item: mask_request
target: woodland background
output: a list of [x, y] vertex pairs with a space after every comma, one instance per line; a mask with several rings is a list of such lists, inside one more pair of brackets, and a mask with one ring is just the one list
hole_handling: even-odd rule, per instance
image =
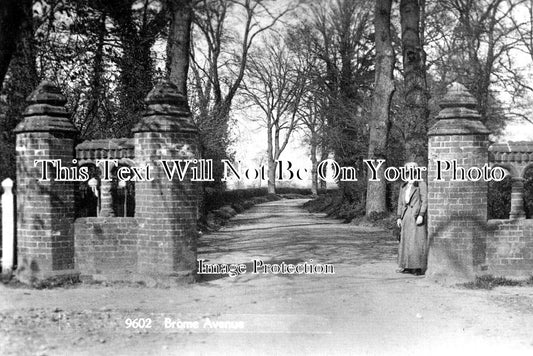
[[[475, 97], [483, 120], [497, 140], [507, 122], [518, 121], [531, 124], [532, 97], [533, 87], [530, 83], [533, 60], [533, 0], [378, 0], [374, 1], [352, 0], [283, 1], [247, 0], [1, 0], [0, 9], [0, 178], [14, 177], [15, 138], [12, 130], [21, 119], [26, 96], [45, 78], [57, 83], [67, 97], [73, 121], [81, 133], [80, 140], [131, 136], [130, 130], [140, 118], [144, 107], [143, 100], [156, 81], [165, 78], [171, 79], [188, 99], [200, 136], [202, 158], [217, 160], [234, 156], [239, 133], [238, 122], [244, 117], [257, 121], [267, 142], [261, 161], [270, 165], [268, 193], [275, 193], [274, 163], [290, 145], [290, 137], [297, 131], [308, 149], [313, 166], [330, 155], [342, 165], [350, 165], [368, 158], [385, 158], [388, 165], [401, 166], [405, 161], [414, 160], [425, 166], [427, 161], [427, 130], [439, 109], [437, 104], [451, 82], [461, 82]], [[334, 216], [350, 219], [362, 215], [374, 220], [387, 216], [394, 207], [397, 187], [384, 181], [374, 183], [361, 178], [358, 182], [340, 183], [338, 190], [320, 195], [316, 205]], [[505, 217], [509, 213], [510, 183], [505, 181], [489, 188], [490, 217]], [[526, 193], [528, 216], [533, 212], [533, 174], [528, 174]], [[216, 196], [227, 189], [220, 182], [205, 187], [205, 192]], [[311, 192], [316, 195], [322, 188], [315, 175]]]

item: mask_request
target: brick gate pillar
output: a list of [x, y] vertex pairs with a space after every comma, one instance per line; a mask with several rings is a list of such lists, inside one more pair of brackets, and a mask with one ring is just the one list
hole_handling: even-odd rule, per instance
[[48, 159], [59, 160], [64, 167], [76, 166], [72, 163], [74, 156], [74, 144], [78, 132], [71, 121], [65, 107], [66, 99], [57, 87], [50, 82], [44, 81], [26, 98], [29, 104], [23, 114], [24, 118], [14, 130], [16, 134], [17, 230], [18, 274], [24, 275], [33, 280], [43, 279], [57, 275], [74, 274], [74, 241], [72, 225], [75, 217], [75, 204], [74, 195], [76, 182], [60, 182], [54, 167], [48, 163], [48, 173], [49, 181], [40, 181], [42, 164], [35, 165], [34, 160]]
[[145, 100], [148, 107], [140, 123], [133, 129], [134, 135], [136, 165], [141, 166], [148, 164], [153, 167], [152, 181], [135, 182], [136, 202], [135, 215], [142, 225], [139, 237], [138, 264], [139, 272], [151, 274], [162, 277], [178, 277], [188, 279], [192, 277], [196, 268], [197, 210], [198, 188], [196, 182], [191, 182], [190, 170], [181, 182], [176, 175], [170, 182], [165, 175], [159, 160], [193, 159], [198, 157], [197, 132], [185, 97], [179, 94], [176, 85], [166, 81], [157, 84], [147, 96]]
[[488, 136], [490, 132], [480, 120], [480, 115], [476, 109], [476, 101], [463, 85], [454, 82], [440, 104], [441, 110], [437, 117], [437, 121], [429, 131], [428, 204], [428, 230], [430, 244], [427, 277], [439, 279], [472, 279], [485, 262], [485, 230], [487, 218], [487, 183], [482, 179], [476, 182], [466, 181], [452, 181], [452, 170], [444, 171], [441, 181], [437, 181], [437, 161], [456, 161], [457, 165], [465, 168], [476, 167], [482, 168], [488, 161]]

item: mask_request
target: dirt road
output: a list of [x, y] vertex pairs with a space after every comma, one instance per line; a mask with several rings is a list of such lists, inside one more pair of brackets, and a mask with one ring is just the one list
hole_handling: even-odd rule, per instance
[[[236, 277], [224, 275], [208, 275], [203, 282], [176, 288], [163, 288], [114, 284], [110, 286], [86, 285], [48, 290], [35, 290], [0, 286], [0, 355], [11, 355], [269, 355], [460, 355], [485, 354], [533, 355], [533, 287], [501, 287], [491, 291], [444, 287], [420, 277], [395, 273], [396, 244], [388, 232], [341, 223], [300, 209], [303, 200], [282, 200], [257, 206], [236, 217], [222, 231], [201, 237], [198, 256], [208, 263], [246, 264], [247, 272]], [[250, 265], [255, 258], [270, 264], [333, 264], [335, 274], [252, 274]]]

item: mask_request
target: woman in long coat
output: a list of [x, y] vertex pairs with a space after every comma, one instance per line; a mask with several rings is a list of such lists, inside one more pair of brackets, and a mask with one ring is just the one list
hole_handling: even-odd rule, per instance
[[[402, 184], [399, 195], [397, 214], [398, 215], [397, 224], [401, 228], [398, 259], [398, 263], [399, 267], [398, 272], [407, 273], [413, 273], [417, 275], [424, 274], [427, 267], [427, 229], [426, 222], [427, 200], [427, 185], [423, 180], [417, 181], [411, 179]], [[405, 167], [417, 166], [413, 163], [408, 163]]]

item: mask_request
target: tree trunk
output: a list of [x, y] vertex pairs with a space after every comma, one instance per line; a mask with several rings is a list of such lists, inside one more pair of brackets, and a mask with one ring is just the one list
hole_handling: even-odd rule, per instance
[[100, 110], [101, 106], [105, 99], [103, 96], [104, 95], [103, 78], [105, 70], [104, 65], [104, 51], [105, 39], [107, 32], [105, 25], [106, 19], [106, 14], [102, 13], [98, 24], [96, 46], [94, 53], [92, 68], [93, 69], [92, 76], [88, 107], [84, 121], [79, 124], [82, 139], [91, 138], [97, 133], [106, 131], [99, 119]]
[[[321, 150], [320, 163], [328, 158], [328, 153], [327, 148], [326, 141], [323, 137], [321, 145]], [[320, 189], [325, 191], [326, 189], [327, 191], [327, 182], [324, 180], [320, 179], [319, 184]], [[325, 174], [327, 171], [327, 166], [326, 169], [324, 171]]]
[[[3, 131], [0, 140], [2, 147], [8, 147], [0, 159], [0, 167], [2, 167], [2, 176], [15, 177], [15, 152], [14, 148], [15, 138], [13, 130], [22, 118], [22, 114], [27, 105], [25, 99], [37, 86], [39, 79], [36, 67], [33, 23], [32, 0], [17, 0], [17, 17], [18, 27], [16, 32], [10, 32], [14, 29], [0, 28], [0, 38], [4, 36], [4, 31], [14, 33], [13, 39], [15, 47], [14, 51], [10, 53], [10, 60], [7, 52], [11, 51], [7, 48], [1, 48], [7, 39], [1, 38], [0, 53], [3, 68], [1, 78], [5, 79], [6, 70], [9, 72], [9, 77], [0, 87], [4, 90], [7, 109], [0, 125], [0, 130]], [[3, 7], [10, 4], [0, 0], [2, 11], [7, 9]], [[8, 23], [13, 23], [12, 19], [7, 19]], [[5, 21], [0, 26], [5, 26]]]
[[18, 0], [4, 0], [0, 2], [0, 88], [2, 88], [3, 82], [8, 69], [12, 57], [15, 51], [20, 31], [20, 28], [23, 18], [22, 2]]
[[268, 168], [268, 194], [275, 194], [275, 175], [276, 163], [274, 153], [274, 148], [272, 135], [272, 131], [274, 126], [271, 122], [271, 118], [269, 116], [267, 124], [267, 131], [268, 135], [267, 140], [267, 146]]
[[427, 122], [429, 113], [428, 108], [428, 96], [425, 67], [425, 55], [421, 39], [424, 35], [421, 33], [420, 14], [421, 6], [424, 6], [424, 0], [401, 0], [400, 7], [402, 38], [402, 53], [404, 74], [405, 100], [407, 111], [406, 115], [404, 119], [407, 124], [407, 129], [405, 133], [405, 144], [406, 154], [405, 156], [408, 161], [414, 161], [423, 166], [427, 166]]
[[[395, 88], [393, 78], [394, 54], [391, 40], [390, 27], [390, 20], [392, 0], [377, 0], [375, 7], [375, 31], [376, 57], [375, 86], [372, 105], [370, 131], [368, 159], [386, 159], [387, 145], [390, 127], [390, 106]], [[368, 181], [366, 199], [366, 216], [370, 217], [376, 214], [382, 214], [387, 212], [386, 197], [386, 182], [383, 178], [384, 165], [383, 164], [378, 172], [378, 181]], [[372, 173], [369, 169], [369, 178]]]
[[269, 158], [268, 167], [268, 193], [271, 194], [275, 194], [276, 192], [276, 187], [275, 183], [276, 177], [276, 162], [273, 158]]
[[[38, 85], [39, 79], [36, 66], [36, 53], [34, 40], [32, 0], [18, 0], [20, 13], [19, 21], [20, 25], [15, 51], [12, 56], [9, 68], [9, 78], [5, 83], [4, 88], [7, 94], [8, 111], [6, 116], [7, 120], [7, 125], [6, 129], [10, 131], [15, 127], [22, 118], [22, 113], [27, 105], [26, 98], [35, 88]], [[14, 135], [9, 136], [14, 141]]]
[[311, 191], [314, 196], [318, 195], [318, 179], [317, 168], [318, 164], [317, 157], [317, 137], [316, 139], [317, 134], [314, 132], [311, 133], [310, 150], [310, 156], [312, 164], [311, 173]]
[[167, 69], [171, 81], [177, 85], [181, 94], [187, 96], [187, 76], [189, 64], [190, 44], [190, 38], [192, 15], [192, 0], [169, 0], [169, 7], [171, 19], [167, 44]]

